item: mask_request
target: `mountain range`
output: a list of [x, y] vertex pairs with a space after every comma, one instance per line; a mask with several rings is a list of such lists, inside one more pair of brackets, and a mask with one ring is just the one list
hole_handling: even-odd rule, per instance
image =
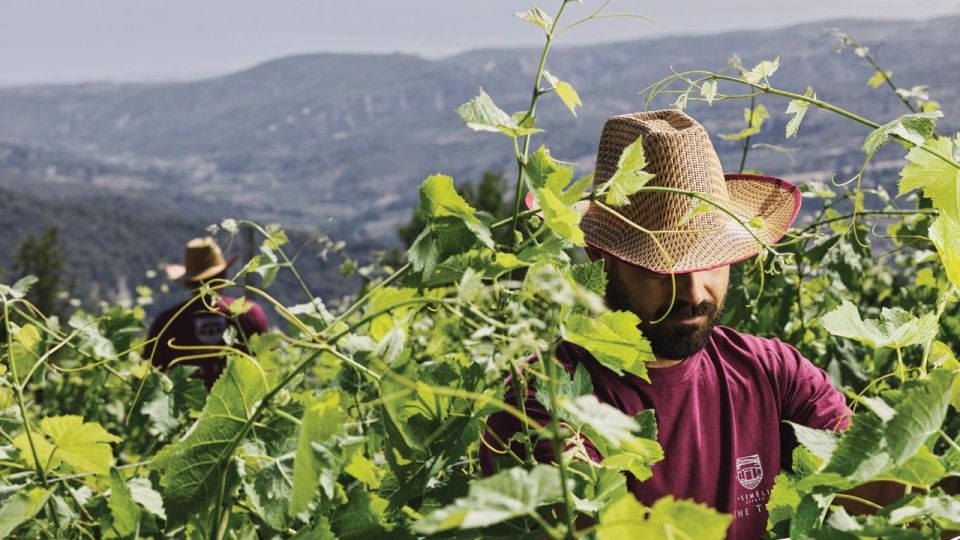
[[[419, 183], [430, 174], [445, 172], [460, 182], [476, 179], [486, 170], [515, 171], [509, 139], [467, 129], [454, 110], [483, 89], [507, 112], [526, 109], [540, 51], [533, 49], [474, 50], [438, 61], [402, 54], [307, 54], [273, 60], [230, 75], [191, 82], [136, 84], [87, 83], [0, 88], [0, 189], [4, 189], [0, 265], [7, 264], [17, 239], [47, 223], [69, 232], [69, 255], [84, 277], [107, 289], [166, 260], [177, 260], [183, 242], [228, 215], [281, 224], [307, 235], [322, 232], [372, 250], [397, 245], [395, 227], [409, 218]], [[773, 30], [672, 37], [564, 48], [561, 41], [548, 60], [547, 69], [576, 88], [584, 103], [574, 118], [552, 94], [542, 97], [534, 145], [546, 144], [556, 157], [590, 170], [600, 129], [606, 117], [646, 107], [636, 92], [677, 69], [722, 69], [734, 53], [749, 67], [761, 60], [780, 57], [780, 68], [771, 80], [775, 87], [802, 93], [811, 85], [818, 97], [882, 123], [908, 111], [887, 88], [872, 89], [865, 84], [875, 70], [849, 50], [837, 55], [838, 39], [825, 35], [824, 28], [839, 27], [870, 47], [901, 87], [925, 86], [946, 112], [940, 131], [953, 133], [960, 125], [952, 114], [960, 94], [955, 78], [960, 62], [960, 16], [919, 21], [828, 21]], [[759, 98], [772, 115], [758, 136], [747, 166], [800, 183], [852, 175], [862, 160], [861, 142], [869, 129], [824, 111], [810, 111], [796, 139], [784, 140], [787, 101], [773, 96]], [[744, 100], [713, 104], [691, 103], [687, 111], [707, 127], [727, 170], [737, 169], [741, 145], [715, 136], [743, 129]], [[866, 181], [890, 187], [901, 156], [893, 149], [877, 156]], [[106, 273], [96, 271], [100, 257], [121, 259]], [[324, 294], [334, 294], [345, 287], [324, 281]], [[767, 145], [782, 146], [790, 152], [772, 151]], [[107, 241], [111, 250], [93, 247]], [[660, 99], [653, 107], [670, 106]]]

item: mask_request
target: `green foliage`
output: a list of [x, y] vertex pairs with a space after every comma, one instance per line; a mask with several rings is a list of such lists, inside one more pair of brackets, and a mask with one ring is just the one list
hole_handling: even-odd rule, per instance
[[[420, 205], [406, 235], [409, 265], [364, 268], [365, 284], [355, 299], [336, 309], [311, 294], [289, 254], [291, 240], [281, 228], [226, 220], [220, 230], [230, 237], [253, 230], [262, 236], [258, 253], [245, 263], [243, 278], [258, 272], [264, 285], [290, 272], [306, 295], [290, 308], [255, 286], [230, 312], [236, 317], [260, 299], [276, 308], [285, 325], [260, 336], [228, 335], [228, 367], [209, 393], [183, 366], [160, 372], [143, 357], [143, 311], [138, 307], [108, 306], [65, 319], [40, 315], [25, 302], [39, 281], [28, 279], [0, 286], [5, 338], [0, 345], [0, 479], [0, 536], [37, 537], [270, 538], [473, 537], [723, 538], [733, 518], [696, 503], [667, 497], [644, 506], [627, 490], [626, 473], [644, 481], [669, 449], [657, 444], [656, 412], [648, 409], [632, 417], [597, 397], [586, 366], [567, 370], [554, 359], [559, 337], [588, 350], [608, 369], [645, 378], [653, 355], [634, 313], [608, 311], [602, 303], [607, 283], [602, 261], [578, 264], [568, 249], [585, 244], [577, 209], [585, 198], [617, 207], [650, 187], [641, 141], [625, 149], [613, 178], [588, 195], [593, 176], [575, 177], [574, 166], [531, 144], [537, 99], [552, 92], [575, 114], [581, 99], [569, 84], [544, 72], [559, 15], [534, 8], [519, 16], [548, 32], [528, 110], [508, 115], [484, 91], [457, 111], [470, 128], [509, 136], [519, 185], [492, 174], [456, 189], [452, 177], [433, 174], [420, 187]], [[703, 71], [678, 73], [650, 88], [653, 95], [679, 83], [682, 104], [697, 95], [715, 106], [738, 95], [719, 92], [718, 81], [748, 89], [747, 98], [788, 99], [787, 138], [795, 137], [810, 107], [823, 108], [872, 128], [863, 145], [867, 158], [893, 139], [907, 148], [900, 195], [919, 190], [924, 198], [913, 210], [878, 187], [803, 185], [804, 196], [822, 203], [812, 222], [797, 227], [782, 245], [766, 246], [757, 264], [733, 267], [725, 317], [741, 331], [781, 338], [821, 365], [858, 410], [841, 434], [797, 426], [792, 468], [777, 475], [768, 506], [773, 538], [931, 538], [957, 526], [958, 498], [937, 486], [960, 473], [960, 366], [954, 353], [960, 334], [957, 288], [960, 284], [957, 139], [935, 135], [932, 111], [902, 116], [881, 125], [820, 101], [809, 88], [804, 95], [772, 87], [771, 79], [781, 67], [776, 59], [747, 70], [735, 62], [735, 76]], [[852, 515], [837, 507], [847, 491], [873, 479], [909, 486], [912, 491], [869, 516]], [[484, 437], [487, 418], [500, 411], [517, 419], [522, 430], [505, 442]], [[764, 104], [745, 109], [746, 130], [727, 136], [745, 147], [770, 116]], [[535, 418], [505, 396], [533, 389], [544, 409]], [[485, 444], [497, 453], [497, 474], [482, 479], [477, 458]], [[867, 220], [887, 215], [882, 242]], [[551, 463], [534, 464], [532, 454], [552, 449]], [[921, 99], [923, 88], [909, 89], [908, 104]], [[587, 452], [587, 440], [602, 457], [595, 463]], [[528, 212], [521, 206], [527, 191], [535, 204]]]
[[415, 530], [422, 533], [429, 534], [454, 528], [467, 529], [485, 527], [518, 517], [533, 515], [543, 505], [559, 502], [562, 497], [562, 490], [559, 476], [553, 468], [540, 465], [529, 471], [519, 468], [512, 468], [491, 477], [473, 482], [467, 496], [458, 499], [452, 504], [436, 511], [415, 524]]

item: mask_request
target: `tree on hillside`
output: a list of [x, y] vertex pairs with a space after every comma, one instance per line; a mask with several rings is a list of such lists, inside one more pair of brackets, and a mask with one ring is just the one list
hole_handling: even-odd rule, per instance
[[26, 296], [42, 313], [49, 316], [62, 314], [64, 306], [61, 293], [69, 294], [74, 286], [74, 279], [65, 280], [63, 274], [65, 263], [65, 249], [60, 241], [57, 226], [49, 227], [39, 238], [29, 233], [18, 246], [13, 263], [13, 267], [19, 278], [29, 275], [34, 275], [37, 279]]

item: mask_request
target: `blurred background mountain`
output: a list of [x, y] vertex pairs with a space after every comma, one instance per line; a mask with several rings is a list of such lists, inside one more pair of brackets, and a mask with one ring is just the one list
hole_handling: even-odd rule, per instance
[[[525, 109], [539, 52], [538, 48], [475, 50], [436, 60], [403, 54], [308, 54], [279, 58], [233, 74], [189, 82], [64, 84], [0, 88], [0, 267], [10, 268], [19, 242], [56, 225], [65, 248], [65, 268], [76, 277], [77, 295], [111, 299], [127, 295], [164, 261], [179, 261], [184, 242], [225, 217], [240, 217], [287, 226], [297, 248], [319, 233], [347, 243], [350, 256], [364, 262], [373, 253], [402, 245], [396, 229], [408, 221], [420, 181], [439, 171], [461, 181], [478, 181], [486, 171], [511, 171], [515, 166], [506, 137], [469, 131], [453, 111], [483, 88], [505, 111]], [[837, 20], [770, 30], [655, 38], [600, 45], [558, 47], [551, 56], [547, 69], [575, 87], [585, 103], [575, 119], [552, 95], [541, 101], [539, 126], [547, 131], [534, 139], [585, 172], [590, 170], [600, 129], [607, 116], [645, 108], [636, 92], [676, 69], [718, 69], [735, 53], [748, 68], [763, 59], [782, 58], [774, 86], [802, 93], [811, 84], [819, 97], [882, 123], [907, 111], [891, 92], [866, 86], [874, 69], [848, 51], [837, 55], [838, 39], [823, 35], [824, 27], [839, 27], [869, 46], [902, 87], [925, 84], [946, 113], [941, 132], [957, 131], [960, 57], [960, 16], [905, 22]], [[748, 166], [799, 183], [851, 177], [862, 160], [861, 143], [868, 129], [822, 111], [810, 110], [796, 139], [784, 140], [786, 101], [765, 96], [771, 118], [750, 142], [786, 146], [791, 156], [760, 146], [751, 151]], [[745, 100], [690, 105], [687, 111], [708, 127], [726, 169], [735, 171], [740, 159], [740, 143], [720, 139], [716, 134], [742, 130]], [[340, 279], [338, 255], [321, 258], [313, 248], [304, 250], [298, 264], [318, 294], [331, 299], [353, 291], [356, 282]], [[875, 157], [864, 181], [894, 193], [901, 152], [891, 148]], [[279, 285], [293, 298], [293, 284]]]

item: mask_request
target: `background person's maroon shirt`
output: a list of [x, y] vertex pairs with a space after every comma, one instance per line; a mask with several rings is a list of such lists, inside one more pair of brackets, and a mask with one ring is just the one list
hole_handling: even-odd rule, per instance
[[[767, 514], [766, 507], [775, 476], [788, 461], [793, 447], [792, 430], [781, 422], [788, 420], [815, 428], [844, 430], [851, 414], [841, 393], [833, 387], [824, 371], [816, 367], [791, 346], [781, 342], [742, 334], [725, 327], [714, 328], [707, 346], [678, 365], [667, 368], [648, 369], [650, 384], [629, 373], [621, 377], [598, 363], [586, 350], [567, 342], [558, 346], [557, 357], [571, 372], [580, 363], [590, 372], [596, 397], [632, 416], [645, 409], [654, 409], [658, 425], [658, 440], [664, 449], [666, 458], [653, 466], [653, 477], [641, 483], [628, 474], [628, 487], [641, 502], [648, 505], [667, 494], [679, 499], [691, 499], [735, 516], [727, 534], [730, 539], [756, 539], [766, 531]], [[518, 420], [502, 411], [490, 417], [487, 428], [504, 441], [520, 429]], [[486, 447], [502, 448], [488, 432], [480, 449], [480, 462], [485, 475], [495, 471], [498, 454]], [[526, 405], [529, 416], [545, 425], [550, 417], [534, 396], [531, 384]], [[551, 460], [552, 452], [547, 444], [539, 444], [534, 451], [539, 461]], [[522, 444], [514, 443], [511, 449], [520, 456], [523, 452]], [[593, 458], [602, 459], [590, 445], [586, 444]], [[508, 392], [506, 401], [516, 403], [515, 396]]]
[[[152, 364], [164, 370], [175, 358], [201, 353], [205, 351], [186, 351], [173, 349], [169, 345], [171, 338], [176, 346], [224, 346], [223, 333], [231, 323], [239, 331], [238, 339], [243, 342], [243, 336], [247, 337], [268, 331], [267, 320], [262, 309], [258, 304], [250, 302], [251, 306], [249, 310], [237, 317], [236, 322], [231, 321], [228, 308], [236, 299], [222, 295], [213, 310], [208, 309], [201, 300], [197, 300], [174, 318], [186, 302], [181, 303], [163, 312], [153, 321], [148, 332], [148, 340], [157, 337], [157, 341], [145, 347], [145, 358], [150, 359], [152, 354]], [[211, 388], [226, 366], [226, 359], [222, 357], [183, 361], [175, 365], [199, 366], [194, 376], [202, 379], [207, 388]]]

